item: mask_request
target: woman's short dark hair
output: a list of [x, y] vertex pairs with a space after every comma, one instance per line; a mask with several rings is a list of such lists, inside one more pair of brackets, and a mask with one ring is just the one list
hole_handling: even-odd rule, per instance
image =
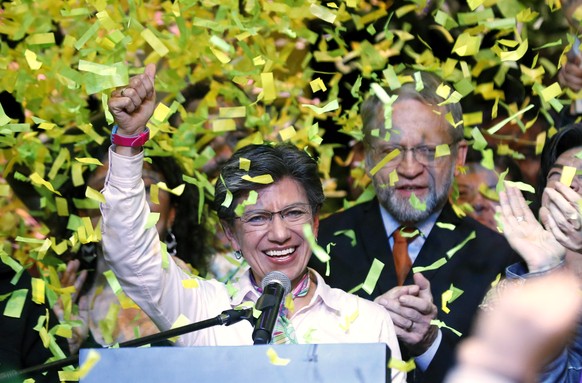
[[[245, 146], [236, 152], [223, 166], [220, 177], [216, 183], [215, 190], [214, 207], [220, 219], [230, 221], [235, 218], [236, 201], [246, 197], [250, 191], [264, 189], [272, 184], [262, 184], [243, 179], [245, 175], [252, 177], [264, 175], [270, 175], [275, 183], [286, 177], [291, 178], [304, 188], [310, 205], [314, 213], [320, 208], [324, 200], [324, 195], [321, 181], [318, 172], [317, 162], [307, 153], [288, 143], [272, 145], [266, 144]], [[250, 166], [248, 171], [243, 168], [240, 163], [241, 158], [249, 160]], [[233, 197], [233, 202], [227, 206], [223, 206], [229, 191]]]

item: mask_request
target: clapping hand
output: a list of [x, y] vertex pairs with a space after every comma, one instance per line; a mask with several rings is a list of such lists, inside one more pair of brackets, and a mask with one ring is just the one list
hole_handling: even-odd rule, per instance
[[506, 184], [506, 191], [500, 192], [500, 205], [497, 209], [502, 225], [503, 233], [511, 246], [526, 262], [530, 272], [540, 272], [551, 268], [559, 264], [563, 259], [565, 255], [565, 249], [556, 239], [553, 234], [545, 229], [536, 219], [519, 190]]
[[416, 273], [413, 277], [416, 284], [412, 285], [395, 287], [377, 298], [374, 301], [387, 309], [395, 326], [397, 336], [399, 340], [408, 350], [413, 355], [421, 355], [430, 347], [437, 337], [438, 331], [438, 327], [431, 325], [431, 321], [437, 317], [437, 309], [433, 302], [433, 298], [430, 289], [430, 283], [421, 273]]

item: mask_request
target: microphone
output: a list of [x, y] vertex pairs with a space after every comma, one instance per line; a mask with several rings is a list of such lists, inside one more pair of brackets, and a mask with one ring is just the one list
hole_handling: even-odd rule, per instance
[[262, 284], [263, 292], [261, 296], [256, 303], [255, 308], [262, 311], [255, 325], [252, 336], [254, 344], [268, 344], [271, 340], [275, 324], [279, 315], [279, 310], [284, 297], [291, 291], [291, 281], [285, 274], [279, 271], [272, 271], [263, 278]]

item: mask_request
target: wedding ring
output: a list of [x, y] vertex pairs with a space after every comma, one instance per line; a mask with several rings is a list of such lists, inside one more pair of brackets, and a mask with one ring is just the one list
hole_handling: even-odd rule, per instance
[[524, 216], [517, 216], [516, 219], [517, 222], [519, 223], [523, 221], [525, 221], [525, 220]]
[[123, 88], [120, 93], [121, 96], [124, 97], [124, 91], [128, 88]]
[[407, 332], [410, 332], [412, 330], [414, 323], [412, 320], [410, 326], [409, 325], [406, 329]]

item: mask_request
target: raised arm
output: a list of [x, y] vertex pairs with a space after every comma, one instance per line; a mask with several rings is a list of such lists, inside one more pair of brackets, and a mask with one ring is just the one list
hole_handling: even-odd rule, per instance
[[128, 86], [120, 90], [114, 91], [109, 102], [109, 107], [118, 127], [117, 134], [123, 135], [122, 142], [129, 145], [113, 145], [110, 150], [109, 169], [103, 192], [106, 202], [101, 205], [102, 218], [103, 246], [105, 259], [119, 281], [124, 291], [156, 324], [162, 330], [169, 329], [182, 313], [194, 321], [195, 314], [184, 309], [184, 302], [193, 302], [193, 289], [183, 289], [182, 280], [188, 278], [163, 250], [156, 228], [150, 221], [150, 210], [147, 202], [142, 173], [144, 155], [141, 146], [128, 146], [132, 143], [131, 138], [144, 132], [155, 106], [155, 94], [154, 85], [155, 67], [149, 64], [143, 74], [132, 77]]

